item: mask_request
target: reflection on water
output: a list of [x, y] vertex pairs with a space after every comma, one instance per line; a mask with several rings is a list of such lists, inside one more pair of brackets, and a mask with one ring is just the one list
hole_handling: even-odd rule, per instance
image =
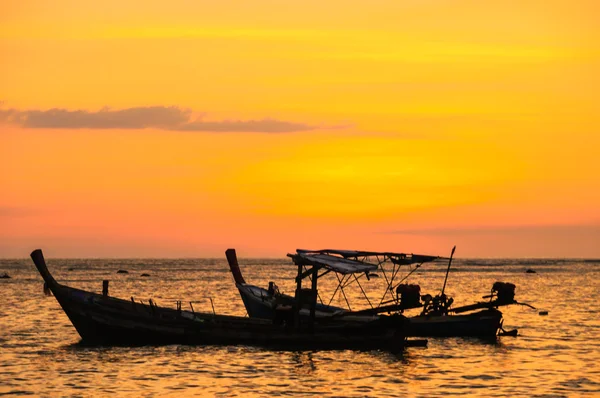
[[[134, 347], [91, 347], [80, 344], [78, 335], [54, 299], [43, 295], [41, 279], [29, 260], [0, 260], [0, 272], [7, 272], [14, 278], [0, 281], [0, 393], [43, 395], [102, 395], [115, 394], [128, 396], [211, 395], [239, 396], [292, 395], [337, 396], [436, 396], [454, 394], [509, 396], [593, 396], [600, 390], [600, 352], [599, 291], [600, 263], [569, 260], [510, 260], [498, 261], [478, 260], [458, 261], [449, 279], [447, 290], [458, 305], [478, 299], [488, 292], [494, 281], [509, 281], [517, 284], [517, 299], [549, 311], [548, 316], [539, 316], [537, 311], [515, 306], [504, 309], [506, 329], [519, 328], [520, 337], [502, 337], [495, 340], [465, 339], [430, 339], [428, 348], [410, 348], [400, 356], [383, 351], [269, 351], [254, 347], [154, 346]], [[58, 280], [73, 286], [100, 292], [103, 279], [110, 279], [111, 295], [147, 300], [152, 298], [162, 305], [174, 307], [177, 300], [193, 301], [196, 311], [213, 311], [208, 297], [212, 297], [216, 312], [240, 315], [245, 314], [224, 260], [50, 260], [49, 265]], [[285, 260], [242, 260], [242, 270], [249, 282], [266, 286], [269, 280], [275, 280], [282, 291], [292, 293], [294, 268]], [[444, 275], [445, 266], [431, 266], [416, 276], [424, 292], [438, 293]], [[379, 294], [381, 281], [375, 279], [364, 286], [370, 294]], [[333, 282], [321, 285], [322, 294], [333, 291]], [[525, 268], [536, 268], [537, 274], [524, 274]], [[343, 297], [334, 297], [334, 304], [343, 305]], [[130, 274], [116, 274], [117, 269], [126, 269]], [[144, 271], [152, 277], [140, 277]]]
[[309, 374], [315, 371], [316, 367], [313, 359], [312, 352], [293, 352], [291, 357], [293, 362], [295, 362], [297, 370], [303, 373]]

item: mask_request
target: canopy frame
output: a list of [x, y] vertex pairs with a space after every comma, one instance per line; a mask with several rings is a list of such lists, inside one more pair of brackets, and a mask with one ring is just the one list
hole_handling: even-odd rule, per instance
[[[317, 289], [317, 280], [331, 272], [336, 275], [338, 283], [327, 305], [330, 305], [338, 292], [343, 296], [349, 311], [352, 311], [350, 303], [344, 289], [352, 284], [356, 283], [370, 307], [370, 311], [375, 311], [379, 309], [389, 312], [389, 308], [399, 308], [402, 312], [398, 297], [393, 295], [396, 288], [425, 263], [446, 258], [435, 256], [387, 252], [360, 251], [327, 249], [321, 250], [311, 250], [297, 249], [296, 254], [287, 254], [298, 267], [296, 296], [298, 308], [301, 304], [300, 295], [302, 291], [302, 280], [308, 277], [311, 282], [311, 289], [314, 299], [311, 303], [311, 319], [314, 320], [314, 316], [317, 298], [323, 305], [324, 303]], [[386, 287], [378, 305], [374, 306], [359, 280], [363, 275], [370, 281], [369, 272], [381, 270], [385, 279]], [[398, 281], [396, 279], [403, 265], [407, 265], [411, 268], [409, 273]], [[387, 271], [383, 265], [392, 262], [392, 269]], [[391, 306], [383, 306], [390, 303], [396, 303]], [[388, 294], [392, 297], [385, 301]], [[410, 266], [416, 264], [414, 268]]]

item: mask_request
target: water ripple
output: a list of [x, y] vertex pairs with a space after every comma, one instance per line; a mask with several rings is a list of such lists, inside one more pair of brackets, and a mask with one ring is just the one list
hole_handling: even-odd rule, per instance
[[[517, 283], [518, 299], [551, 311], [544, 317], [524, 307], [510, 307], [505, 309], [505, 328], [519, 328], [520, 337], [491, 340], [467, 339], [431, 339], [427, 349], [411, 349], [402, 355], [378, 351], [363, 352], [345, 351], [304, 352], [272, 351], [251, 347], [166, 346], [162, 347], [87, 347], [80, 344], [80, 339], [54, 298], [42, 296], [40, 278], [28, 260], [0, 260], [0, 264], [14, 277], [0, 295], [0, 395], [54, 395], [85, 396], [93, 395], [146, 396], [348, 396], [438, 396], [462, 394], [489, 396], [569, 396], [596, 395], [600, 389], [600, 371], [595, 364], [600, 362], [600, 302], [598, 298], [600, 275], [599, 262], [583, 263], [570, 260], [518, 261], [480, 260], [459, 264], [461, 271], [449, 280], [448, 291], [460, 303], [478, 300], [497, 279]], [[227, 264], [221, 260], [78, 260], [49, 260], [57, 279], [83, 289], [100, 291], [102, 279], [111, 279], [111, 294], [122, 297], [153, 298], [166, 305], [180, 299], [197, 302], [198, 310], [212, 311], [207, 297], [212, 297], [217, 312], [239, 315], [245, 314], [228, 273]], [[252, 283], [265, 286], [276, 274], [281, 291], [294, 292], [293, 267], [279, 260], [251, 260], [244, 269]], [[437, 291], [444, 276], [444, 266], [418, 277], [424, 291]], [[536, 277], [522, 273], [525, 266], [536, 266]], [[128, 275], [115, 275], [116, 269], [129, 269]], [[137, 278], [143, 272], [151, 273], [152, 278]]]

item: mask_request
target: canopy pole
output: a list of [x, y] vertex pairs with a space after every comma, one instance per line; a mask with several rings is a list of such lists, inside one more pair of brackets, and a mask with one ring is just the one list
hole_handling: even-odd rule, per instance
[[342, 281], [340, 281], [339, 276], [336, 272], [336, 276], [340, 284], [340, 290], [342, 294], [343, 295], [348, 307], [349, 311], [352, 311], [348, 300], [345, 294], [343, 287], [341, 287]]
[[454, 246], [451, 252], [451, 256], [450, 256], [446, 274], [444, 282], [443, 287], [441, 294], [443, 296], [444, 294], [448, 276], [452, 261], [453, 256], [456, 248], [456, 246]]
[[[318, 279], [319, 277], [323, 275], [323, 274], [319, 276], [317, 271], [317, 273], [312, 272], [314, 273], [310, 274], [309, 275], [309, 281], [310, 279], [312, 284], [313, 276], [314, 275], [317, 277], [313, 279]], [[318, 289], [317, 292], [317, 297], [321, 304], [324, 304], [323, 301], [318, 292]], [[327, 273], [326, 271], [324, 274]]]
[[316, 299], [318, 295], [317, 284], [318, 267], [314, 266], [313, 265], [311, 283], [311, 288], [312, 294], [310, 306], [310, 318], [311, 328], [314, 326], [316, 310]]
[[378, 306], [379, 306], [382, 304], [391, 288], [390, 281], [387, 276], [387, 274], [383, 265], [383, 263], [380, 263], [379, 266], [380, 269], [383, 274], [387, 285], [384, 293], [382, 297]]
[[[327, 305], [329, 306], [335, 297], [335, 296], [341, 285], [341, 282], [340, 282], [334, 291]], [[339, 282], [339, 278], [338, 276], [338, 280]], [[337, 277], [337, 272], [336, 275]]]
[[300, 327], [300, 319], [301, 297], [302, 279], [303, 267], [300, 263], [297, 267], [298, 269], [298, 275], [296, 279], [297, 284], [296, 291], [296, 307], [294, 310], [294, 323], [297, 329]]
[[355, 274], [352, 274], [359, 287], [362, 292], [363, 296], [365, 297], [371, 308], [373, 308], [373, 306], [368, 296], [364, 290], [358, 279]]

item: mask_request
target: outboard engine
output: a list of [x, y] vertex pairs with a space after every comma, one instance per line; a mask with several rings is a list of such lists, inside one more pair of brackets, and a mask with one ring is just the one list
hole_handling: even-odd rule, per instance
[[495, 282], [491, 290], [492, 298], [495, 294], [498, 305], [499, 304], [509, 304], [514, 303], [515, 291], [516, 286], [514, 284], [506, 282]]
[[400, 304], [405, 308], [412, 308], [421, 306], [420, 301], [421, 298], [420, 293], [420, 286], [412, 284], [401, 284], [396, 287], [396, 293], [398, 297]]

